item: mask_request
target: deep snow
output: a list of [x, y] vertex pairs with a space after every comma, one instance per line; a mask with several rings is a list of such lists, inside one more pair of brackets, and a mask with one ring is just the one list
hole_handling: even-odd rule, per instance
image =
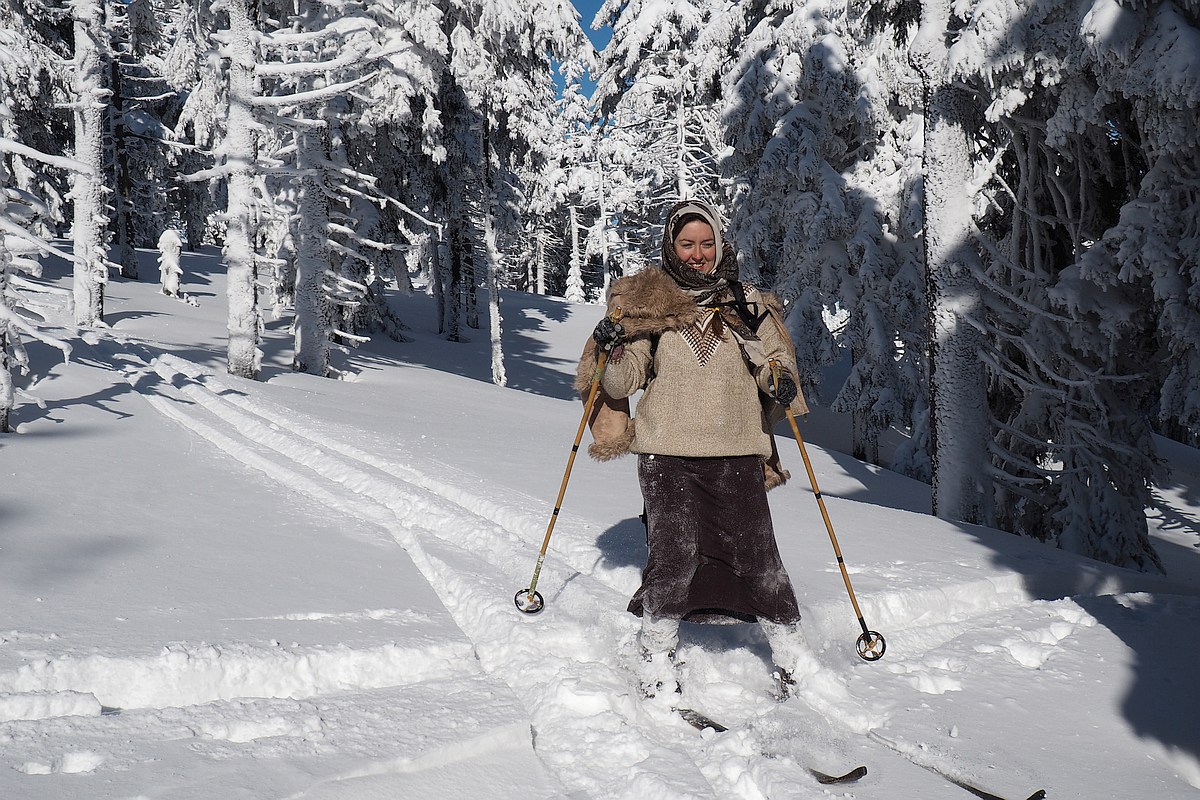
[[[341, 382], [291, 374], [287, 321], [268, 323], [263, 381], [249, 383], [224, 373], [225, 305], [219, 256], [185, 254], [183, 284], [197, 308], [160, 294], [154, 252], [141, 252], [143, 283], [113, 279], [107, 289], [107, 329], [83, 334], [68, 365], [49, 347], [32, 343], [43, 409], [26, 402], [13, 415], [18, 432], [0, 438], [0, 797], [33, 800], [81, 798], [400, 798], [424, 793], [475, 798], [971, 798], [971, 794], [917, 764], [933, 765], [1017, 798], [1044, 787], [1050, 798], [1195, 798], [1200, 786], [1200, 688], [1194, 680], [1200, 610], [1200, 454], [1163, 440], [1175, 476], [1149, 513], [1168, 578], [1114, 569], [995, 531], [928, 517], [928, 487], [846, 456], [845, 421], [820, 409], [801, 425], [866, 621], [888, 638], [885, 659], [869, 664], [853, 655], [858, 628], [794, 442], [781, 425], [778, 444], [793, 481], [770, 494], [782, 551], [801, 598], [805, 629], [822, 665], [797, 702], [779, 705], [769, 698], [768, 649], [754, 626], [684, 627], [685, 701], [732, 727], [727, 734], [698, 733], [658, 705], [635, 699], [628, 672], [637, 621], [623, 610], [644, 553], [633, 461], [577, 460], [539, 585], [548, 607], [539, 617], [517, 613], [512, 594], [528, 584], [583, 408], [570, 390], [575, 357], [601, 309], [516, 293], [503, 296], [509, 388], [491, 386], [487, 335], [462, 345], [439, 340], [425, 296], [398, 299], [413, 343], [372, 342], [340, 359], [353, 377]], [[801, 767], [859, 764], [871, 770], [857, 785], [821, 787]], [[69, 286], [66, 265], [48, 264], [48, 278]]]

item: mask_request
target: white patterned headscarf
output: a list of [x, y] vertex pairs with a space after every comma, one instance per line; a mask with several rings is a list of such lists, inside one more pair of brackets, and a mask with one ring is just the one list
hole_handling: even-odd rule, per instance
[[[664, 227], [661, 256], [663, 269], [683, 288], [698, 295], [698, 302], [707, 302], [729, 284], [739, 279], [736, 252], [724, 241], [723, 222], [719, 212], [709, 204], [696, 200], [687, 200], [675, 204], [669, 209]], [[696, 219], [704, 221], [712, 228], [716, 246], [714, 271], [704, 273], [682, 263], [675, 253], [674, 240], [683, 226]]]

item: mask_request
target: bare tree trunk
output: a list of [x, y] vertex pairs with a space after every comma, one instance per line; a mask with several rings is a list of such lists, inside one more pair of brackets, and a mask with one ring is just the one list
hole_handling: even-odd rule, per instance
[[962, 90], [953, 87], [948, 74], [948, 51], [950, 0], [923, 0], [920, 30], [912, 52], [915, 64], [925, 81], [924, 200], [926, 280], [927, 285], [931, 420], [932, 502], [935, 516], [975, 523], [987, 523], [991, 511], [988, 447], [990, 428], [986, 373], [981, 359], [982, 335], [972, 323], [982, 309], [982, 292], [971, 268], [976, 259], [972, 242], [971, 200], [966, 191], [972, 180], [972, 163], [965, 123], [968, 102]]
[[607, 298], [611, 282], [609, 261], [608, 234], [608, 219], [606, 197], [604, 185], [604, 174], [602, 166], [597, 158], [596, 171], [598, 178], [599, 221], [598, 221], [601, 250], [602, 284], [602, 297]]
[[687, 150], [686, 131], [686, 119], [685, 106], [681, 97], [677, 103], [675, 126], [676, 124], [676, 145], [675, 149], [676, 165], [676, 199], [690, 199], [690, 184], [686, 159]]
[[492, 359], [492, 378], [495, 385], [506, 386], [507, 381], [502, 340], [502, 320], [500, 308], [500, 293], [502, 262], [496, 239], [495, 214], [497, 204], [494, 173], [491, 161], [492, 147], [491, 143], [492, 129], [489, 116], [490, 106], [485, 112], [482, 139], [482, 167], [484, 171], [483, 222], [483, 234], [487, 267], [486, 275]]
[[[11, 371], [12, 367], [8, 343], [7, 322], [0, 320], [0, 433], [11, 433], [9, 425], [11, 411], [15, 405], [15, 391]], [[3, 239], [0, 235], [0, 304], [5, 303], [11, 258], [4, 245]]]
[[573, 201], [569, 207], [569, 219], [571, 242], [571, 253], [565, 299], [572, 302], [581, 302], [585, 301], [580, 251], [578, 213], [576, 205]]
[[139, 278], [138, 265], [133, 237], [130, 212], [133, 187], [126, 142], [126, 127], [123, 117], [123, 86], [119, 59], [114, 57], [110, 59], [110, 84], [112, 92], [109, 117], [113, 156], [115, 193], [112, 204], [114, 215], [115, 243], [114, 262], [120, 266], [120, 273], [123, 278], [134, 280]]
[[91, 327], [103, 321], [104, 287], [107, 280], [106, 235], [107, 220], [103, 179], [103, 138], [107, 95], [102, 44], [104, 18], [101, 0], [73, 4], [75, 46], [74, 75], [75, 110], [74, 115], [75, 158], [89, 167], [89, 172], [74, 173], [70, 195], [74, 206], [73, 229], [73, 250], [77, 258], [73, 275], [74, 322], [81, 327]]
[[331, 308], [324, 288], [325, 276], [331, 258], [328, 241], [329, 223], [329, 204], [320, 176], [321, 165], [326, 160], [321, 133], [307, 129], [296, 135], [297, 166], [301, 173], [298, 209], [296, 273], [294, 303], [296, 318], [293, 370], [325, 377], [329, 372], [330, 360]]

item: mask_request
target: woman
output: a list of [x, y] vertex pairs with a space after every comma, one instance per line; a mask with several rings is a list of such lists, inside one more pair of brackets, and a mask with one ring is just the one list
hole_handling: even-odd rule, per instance
[[[736, 255], [722, 238], [719, 213], [705, 203], [687, 200], [670, 208], [664, 229], [661, 266], [613, 282], [607, 317], [597, 326], [579, 368], [577, 388], [590, 388], [599, 351], [609, 352], [592, 429], [596, 440], [589, 452], [601, 460], [630, 452], [638, 454], [638, 474], [644, 501], [649, 553], [640, 586], [628, 608], [643, 619], [639, 640], [644, 661], [640, 687], [646, 696], [679, 690], [673, 660], [681, 620], [701, 622], [760, 622], [771, 647], [781, 696], [787, 696], [799, 660], [811, 663], [798, 624], [801, 613], [776, 545], [765, 491], [789, 477], [778, 467], [771, 431], [786, 406], [803, 415], [809, 410], [796, 388], [794, 352], [773, 298], [739, 282]], [[628, 416], [628, 397], [643, 389], [634, 420]]]

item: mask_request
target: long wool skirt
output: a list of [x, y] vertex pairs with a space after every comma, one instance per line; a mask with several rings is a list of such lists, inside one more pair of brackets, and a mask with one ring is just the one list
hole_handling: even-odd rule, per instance
[[638, 461], [639, 478], [646, 509], [648, 554], [641, 585], [629, 604], [630, 613], [700, 622], [752, 622], [763, 619], [782, 624], [798, 622], [800, 615], [792, 584], [779, 556], [766, 495], [761, 456], [690, 458], [643, 454]]

